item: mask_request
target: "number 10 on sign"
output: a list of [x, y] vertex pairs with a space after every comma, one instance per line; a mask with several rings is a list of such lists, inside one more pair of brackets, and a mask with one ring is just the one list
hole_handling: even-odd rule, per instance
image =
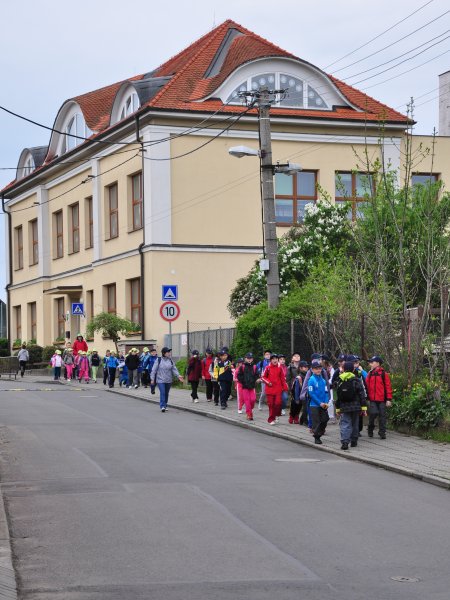
[[164, 320], [169, 322], [169, 347], [172, 348], [172, 322], [178, 318], [180, 314], [180, 308], [177, 303], [172, 301], [168, 301], [163, 303], [160, 308], [160, 315]]

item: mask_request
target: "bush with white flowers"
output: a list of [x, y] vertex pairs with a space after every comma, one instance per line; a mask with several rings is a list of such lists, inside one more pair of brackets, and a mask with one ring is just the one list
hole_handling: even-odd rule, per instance
[[[305, 208], [304, 224], [292, 228], [279, 241], [279, 248], [278, 255], [280, 279], [280, 292], [283, 296], [287, 295], [290, 289], [304, 280], [313, 266], [323, 259], [330, 261], [330, 267], [341, 253], [347, 249], [352, 237], [351, 228], [347, 219], [348, 207], [323, 201], [316, 203], [310, 203]], [[237, 318], [254, 306], [266, 299], [266, 283], [264, 274], [259, 270], [259, 259], [252, 268], [248, 275], [238, 281], [231, 294], [228, 308], [232, 317]]]

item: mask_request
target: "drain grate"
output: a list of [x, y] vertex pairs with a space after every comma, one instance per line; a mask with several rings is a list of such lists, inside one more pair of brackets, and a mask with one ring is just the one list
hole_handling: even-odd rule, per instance
[[401, 576], [394, 576], [390, 578], [390, 579], [394, 581], [399, 582], [415, 583], [420, 581], [420, 579], [415, 577]]

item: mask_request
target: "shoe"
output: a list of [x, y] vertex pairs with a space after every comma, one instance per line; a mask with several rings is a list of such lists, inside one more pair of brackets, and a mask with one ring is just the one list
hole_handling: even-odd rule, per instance
[[237, 412], [239, 413], [237, 414], [241, 414], [244, 412], [240, 409], [239, 408]]
[[227, 407], [225, 406], [221, 406], [221, 410], [226, 410]]
[[217, 406], [218, 406], [218, 402], [214, 402], [214, 405]]
[[352, 440], [350, 446], [353, 447], [357, 447], [358, 444], [357, 440]]
[[169, 407], [166, 405], [165, 410], [167, 411]]
[[119, 382], [119, 386], [122, 387], [122, 382]]
[[289, 424], [293, 424], [294, 422], [294, 418], [291, 416], [289, 416], [288, 421]]
[[[349, 444], [348, 446], [348, 442], [342, 442], [341, 446], [341, 450], [348, 450]], [[353, 446], [353, 441], [352, 444]]]
[[281, 412], [281, 416], [285, 416], [286, 413], [284, 408], [283, 410], [282, 408]]
[[198, 399], [194, 399], [194, 403], [199, 403], [199, 400]]
[[298, 425], [299, 424], [299, 420], [298, 417], [293, 419], [293, 423]]
[[368, 436], [369, 438], [373, 438], [373, 431], [368, 430]]
[[153, 395], [155, 395], [155, 390], [152, 390], [151, 393]]
[[279, 423], [279, 417], [276, 417], [275, 420], [276, 423]]
[[165, 406], [164, 408], [163, 406], [160, 410], [162, 411], [160, 412], [165, 412], [166, 410]]
[[249, 415], [246, 415], [246, 419], [249, 421], [253, 421], [253, 416]]
[[314, 440], [315, 440], [315, 444], [322, 445], [323, 443], [320, 438], [321, 437], [315, 437]]
[[380, 439], [386, 440], [384, 439], [386, 439], [386, 435], [384, 434], [379, 433], [378, 436], [379, 434]]
[[134, 389], [137, 389], [138, 387], [138, 385], [136, 385], [135, 384]]
[[272, 426], [276, 424], [276, 421], [272, 421], [268, 423]]
[[212, 399], [207, 399], [207, 402], [212, 402]]

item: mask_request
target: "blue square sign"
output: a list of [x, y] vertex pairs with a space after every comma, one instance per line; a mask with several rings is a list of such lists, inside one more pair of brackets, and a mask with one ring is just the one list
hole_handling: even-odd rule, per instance
[[82, 303], [72, 303], [72, 315], [76, 315], [80, 316], [84, 315], [84, 304]]
[[162, 285], [162, 300], [165, 301], [174, 301], [178, 300], [178, 285]]

